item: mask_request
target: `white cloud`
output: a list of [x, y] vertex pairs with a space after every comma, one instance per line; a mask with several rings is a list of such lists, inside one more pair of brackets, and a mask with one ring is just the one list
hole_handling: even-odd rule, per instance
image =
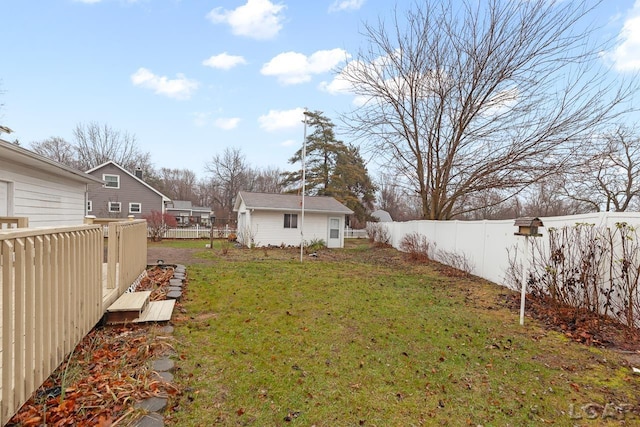
[[232, 10], [227, 10], [220, 7], [214, 9], [206, 16], [214, 23], [225, 23], [230, 26], [233, 34], [258, 39], [270, 39], [276, 36], [282, 28], [282, 24], [284, 17], [282, 13], [286, 6], [282, 4], [275, 4], [268, 0], [247, 0], [246, 4]]
[[329, 12], [337, 12], [347, 10], [358, 10], [362, 7], [366, 0], [336, 0], [329, 6]]
[[260, 116], [258, 120], [261, 128], [269, 132], [271, 132], [286, 129], [291, 129], [300, 126], [304, 118], [304, 108], [297, 108], [290, 110], [270, 110], [267, 115]]
[[189, 99], [194, 91], [199, 87], [199, 83], [195, 80], [189, 79], [179, 72], [176, 79], [170, 79], [165, 76], [158, 76], [154, 74], [149, 70], [145, 68], [139, 68], [135, 73], [131, 75], [131, 80], [134, 85], [150, 89], [158, 94], [177, 99]]
[[614, 67], [619, 71], [623, 71], [640, 70], [640, 0], [636, 0], [635, 4], [629, 13], [623, 25], [621, 32], [618, 37], [619, 42], [615, 49], [611, 52], [609, 56], [614, 63]]
[[238, 65], [245, 64], [247, 63], [245, 59], [242, 56], [230, 55], [226, 52], [216, 55], [210, 57], [202, 62], [203, 65], [213, 68], [228, 70]]
[[303, 54], [295, 52], [285, 52], [277, 55], [262, 67], [261, 74], [269, 76], [275, 76], [280, 83], [287, 85], [304, 83], [310, 81], [313, 74], [318, 74], [330, 71], [336, 66], [350, 56], [342, 49], [337, 48], [330, 50], [321, 50], [314, 53], [308, 57]]
[[219, 128], [225, 130], [231, 130], [237, 127], [241, 119], [236, 117], [237, 118], [219, 118], [214, 121], [214, 125]]

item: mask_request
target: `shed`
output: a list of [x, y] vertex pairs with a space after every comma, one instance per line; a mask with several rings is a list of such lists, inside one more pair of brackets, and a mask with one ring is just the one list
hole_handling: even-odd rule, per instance
[[293, 194], [257, 193], [240, 191], [236, 199], [233, 210], [238, 216], [238, 239], [244, 246], [299, 246], [302, 240], [307, 244], [314, 240], [323, 240], [328, 248], [339, 248], [344, 247], [344, 237], [345, 217], [354, 212], [331, 196], [304, 196], [304, 223], [302, 216], [302, 196]]
[[0, 216], [28, 217], [30, 227], [50, 227], [82, 224], [86, 213], [88, 188], [90, 184], [101, 184], [102, 181], [88, 174], [52, 160], [20, 146], [0, 139]]

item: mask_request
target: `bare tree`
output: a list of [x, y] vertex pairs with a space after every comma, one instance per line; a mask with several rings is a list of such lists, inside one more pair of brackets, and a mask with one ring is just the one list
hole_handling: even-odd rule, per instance
[[267, 167], [265, 168], [258, 168], [250, 169], [247, 174], [247, 191], [270, 193], [281, 193], [285, 188], [283, 183], [282, 172], [278, 167]]
[[114, 161], [127, 170], [133, 171], [137, 168], [141, 168], [145, 172], [151, 169], [150, 154], [141, 152], [138, 148], [135, 136], [112, 128], [106, 124], [100, 124], [95, 121], [88, 124], [78, 124], [73, 131], [78, 165], [81, 170], [87, 170], [109, 161]]
[[377, 188], [378, 190], [376, 198], [377, 199], [379, 208], [388, 212], [394, 221], [405, 221], [419, 219], [421, 216], [421, 208], [419, 205], [419, 198], [406, 189], [401, 186], [394, 176], [382, 173], [377, 181]]
[[471, 195], [496, 188], [503, 197], [489, 202], [499, 204], [513, 197], [529, 185], [557, 172], [571, 161], [576, 145], [624, 110], [625, 103], [637, 89], [637, 83], [612, 80], [601, 64], [600, 54], [607, 46], [595, 45], [590, 37], [594, 29], [587, 21], [595, 6], [583, 1], [567, 2], [490, 0], [486, 2], [425, 0], [401, 17], [396, 13], [393, 27], [387, 28], [382, 20], [377, 26], [366, 24], [364, 34], [370, 46], [344, 67], [339, 75], [361, 99], [361, 105], [343, 119], [355, 136], [361, 138], [374, 149], [381, 163], [393, 168], [398, 180], [403, 179], [420, 196], [423, 219], [452, 219], [480, 206], [462, 203]]
[[239, 191], [245, 189], [247, 182], [247, 174], [249, 170], [245, 157], [240, 148], [231, 148], [227, 147], [222, 154], [216, 154], [211, 161], [205, 165], [206, 171], [212, 174], [213, 181], [218, 190], [214, 196], [221, 211], [215, 213], [221, 217], [226, 216], [230, 217], [234, 201]]
[[576, 201], [590, 205], [593, 211], [611, 211], [622, 212], [637, 206], [640, 196], [640, 137], [637, 129], [619, 125], [615, 129], [593, 139], [591, 143], [585, 143], [583, 152], [584, 163], [572, 171], [565, 185], [565, 190], [570, 198]]
[[184, 200], [198, 204], [197, 185], [197, 181], [195, 173], [188, 169], [181, 169], [161, 168], [159, 172], [159, 182], [156, 188], [168, 197], [174, 200]]
[[52, 137], [41, 141], [32, 143], [31, 148], [33, 151], [43, 156], [71, 167], [78, 168], [78, 164], [75, 147], [64, 139], [60, 137]]

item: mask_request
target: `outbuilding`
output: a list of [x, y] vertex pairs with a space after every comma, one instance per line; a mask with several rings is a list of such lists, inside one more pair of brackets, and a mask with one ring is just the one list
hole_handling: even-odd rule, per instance
[[303, 196], [293, 194], [257, 193], [240, 191], [236, 199], [233, 211], [237, 212], [238, 224], [237, 231], [238, 241], [245, 246], [299, 246], [303, 240], [305, 244], [322, 239], [328, 248], [344, 248], [344, 237], [345, 219], [347, 215], [353, 214], [353, 211], [332, 197], [324, 196], [305, 196], [303, 209]]

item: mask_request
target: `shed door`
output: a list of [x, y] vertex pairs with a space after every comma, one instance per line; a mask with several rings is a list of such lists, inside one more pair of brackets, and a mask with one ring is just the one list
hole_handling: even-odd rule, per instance
[[9, 216], [9, 183], [5, 181], [0, 181], [0, 216]]
[[341, 241], [340, 218], [336, 217], [330, 217], [328, 223], [329, 224], [328, 229], [328, 235], [327, 248], [338, 248], [342, 247]]

